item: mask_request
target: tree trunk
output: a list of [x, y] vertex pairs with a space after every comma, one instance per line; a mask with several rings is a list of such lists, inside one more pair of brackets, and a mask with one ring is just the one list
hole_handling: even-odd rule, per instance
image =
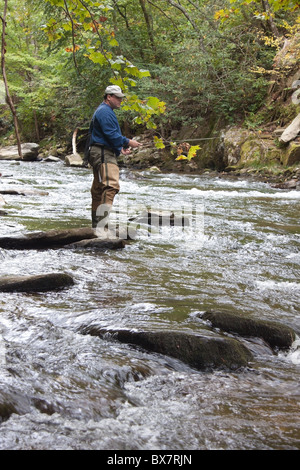
[[8, 0], [4, 0], [4, 8], [3, 17], [1, 17], [2, 23], [2, 34], [1, 57], [1, 66], [6, 95], [6, 100], [11, 110], [13, 117], [15, 132], [17, 141], [18, 153], [22, 159], [22, 153], [20, 136], [16, 111], [14, 104], [10, 95], [9, 90], [6, 73], [5, 55], [6, 51], [6, 44], [5, 40], [6, 32], [6, 25], [7, 3]]
[[40, 140], [40, 136], [39, 127], [36, 111], [34, 108], [33, 113], [34, 117], [35, 129], [36, 136], [38, 143]]
[[268, 17], [268, 21], [271, 31], [274, 36], [274, 37], [279, 38], [280, 36], [280, 34], [275, 23], [273, 19], [272, 12], [268, 0], [262, 0], [262, 5], [265, 12], [267, 13]]
[[145, 0], [139, 0], [140, 5], [143, 12], [144, 18], [146, 23], [147, 31], [150, 42], [154, 54], [156, 57], [156, 49], [153, 32], [151, 23], [151, 19], [146, 7]]
[[77, 145], [76, 141], [78, 132], [78, 128], [76, 128], [73, 133], [72, 140], [72, 151], [73, 155], [79, 156], [80, 157], [79, 153], [77, 151]]

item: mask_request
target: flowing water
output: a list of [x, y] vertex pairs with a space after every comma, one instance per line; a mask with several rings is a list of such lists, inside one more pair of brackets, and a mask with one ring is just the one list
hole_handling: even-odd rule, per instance
[[[0, 275], [27, 275], [66, 271], [74, 277], [75, 286], [60, 291], [44, 293], [2, 293], [0, 303], [0, 410], [3, 402], [12, 410], [0, 424], [0, 449], [74, 449], [111, 450], [300, 449], [299, 397], [300, 353], [297, 340], [290, 351], [274, 353], [261, 340], [246, 340], [255, 357], [247, 368], [235, 372], [220, 370], [199, 372], [177, 360], [109, 340], [80, 334], [82, 326], [93, 324], [109, 328], [162, 329], [199, 332], [211, 328], [201, 320], [201, 312], [213, 309], [235, 312], [255, 318], [283, 322], [300, 334], [299, 300], [300, 234], [299, 228], [300, 192], [274, 189], [265, 183], [209, 176], [139, 173], [123, 170], [121, 174], [121, 192], [117, 197], [113, 217], [129, 219], [147, 208], [187, 215], [191, 222], [188, 227], [140, 227], [134, 240], [122, 250], [104, 252], [63, 248], [44, 251], [0, 251]], [[66, 167], [63, 163], [20, 162], [1, 162], [1, 189], [44, 191], [48, 194], [5, 195], [7, 215], [1, 217], [0, 236], [13, 236], [34, 231], [90, 226], [90, 189], [92, 178], [90, 170]]]

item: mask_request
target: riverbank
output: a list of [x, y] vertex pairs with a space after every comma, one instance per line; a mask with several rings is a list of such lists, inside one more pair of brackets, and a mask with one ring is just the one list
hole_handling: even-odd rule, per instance
[[[140, 171], [202, 175], [227, 179], [245, 179], [267, 183], [281, 189], [300, 189], [300, 153], [293, 165], [286, 165], [281, 157], [287, 152], [286, 148], [278, 149], [274, 159], [270, 148], [274, 143], [269, 144], [268, 151], [266, 151], [266, 140], [258, 139], [252, 142], [252, 147], [248, 145], [250, 140], [245, 139], [245, 135], [251, 135], [240, 130], [238, 132], [243, 134], [244, 140], [236, 141], [237, 130], [234, 134], [231, 129], [225, 134], [221, 133], [215, 140], [213, 146], [211, 141], [205, 143], [191, 160], [177, 160], [176, 146], [174, 150], [167, 146], [163, 149], [157, 149], [153, 143], [153, 138], [143, 135], [136, 138], [144, 145], [137, 150], [133, 150], [130, 155], [118, 157], [120, 167], [135, 171]], [[47, 162], [52, 163], [63, 161], [66, 165], [79, 167], [83, 166], [83, 153], [79, 145], [79, 152], [76, 148], [72, 151], [67, 143], [57, 145], [41, 143], [41, 146], [35, 143], [24, 143], [23, 148], [23, 161]], [[15, 145], [0, 147], [0, 160], [21, 161]], [[253, 146], [258, 147], [264, 147], [264, 152], [254, 154], [254, 158], [250, 158], [253, 153]], [[300, 146], [300, 142], [294, 142], [292, 146]], [[266, 158], [266, 154], [271, 155], [271, 158]], [[248, 152], [242, 148], [246, 145]], [[227, 135], [231, 135], [230, 140]]]

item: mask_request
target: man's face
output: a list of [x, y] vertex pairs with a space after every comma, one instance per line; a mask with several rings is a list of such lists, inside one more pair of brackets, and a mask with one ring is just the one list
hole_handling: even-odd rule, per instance
[[115, 95], [108, 95], [107, 98], [107, 102], [112, 109], [116, 109], [120, 108], [123, 98], [120, 98]]

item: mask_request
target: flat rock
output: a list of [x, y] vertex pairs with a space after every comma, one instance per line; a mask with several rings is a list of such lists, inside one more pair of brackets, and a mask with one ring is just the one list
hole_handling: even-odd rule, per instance
[[[39, 145], [35, 143], [23, 143], [25, 144], [21, 144], [22, 156], [24, 161], [33, 161], [37, 159], [39, 150]], [[0, 151], [0, 160], [21, 160], [21, 159], [18, 153], [18, 148], [15, 144], [14, 146], [10, 146], [1, 148]]]
[[80, 333], [96, 336], [107, 339], [111, 339], [141, 347], [143, 349], [175, 358], [198, 370], [209, 369], [236, 369], [247, 366], [249, 361], [253, 358], [251, 352], [241, 343], [234, 339], [216, 336], [216, 337], [203, 336], [175, 331], [145, 331], [121, 330], [111, 330], [95, 326], [87, 326], [80, 329]]
[[290, 348], [296, 337], [295, 331], [291, 328], [278, 322], [267, 321], [255, 319], [231, 313], [225, 312], [212, 311], [210, 312], [206, 312], [200, 316], [201, 318], [210, 322], [213, 327], [218, 328], [224, 331], [239, 334], [237, 335], [248, 337], [257, 337], [262, 339], [273, 348], [286, 349]]
[[20, 250], [29, 249], [38, 249], [57, 248], [83, 240], [97, 238], [94, 229], [87, 227], [82, 228], [78, 228], [62, 230], [52, 230], [44, 232], [35, 232], [19, 237], [4, 237], [0, 238], [0, 248]]
[[61, 273], [52, 273], [50, 274], [39, 275], [25, 276], [7, 276], [3, 278], [0, 278], [0, 292], [42, 292], [55, 290], [60, 289], [71, 286], [74, 284], [73, 278], [67, 274]]

